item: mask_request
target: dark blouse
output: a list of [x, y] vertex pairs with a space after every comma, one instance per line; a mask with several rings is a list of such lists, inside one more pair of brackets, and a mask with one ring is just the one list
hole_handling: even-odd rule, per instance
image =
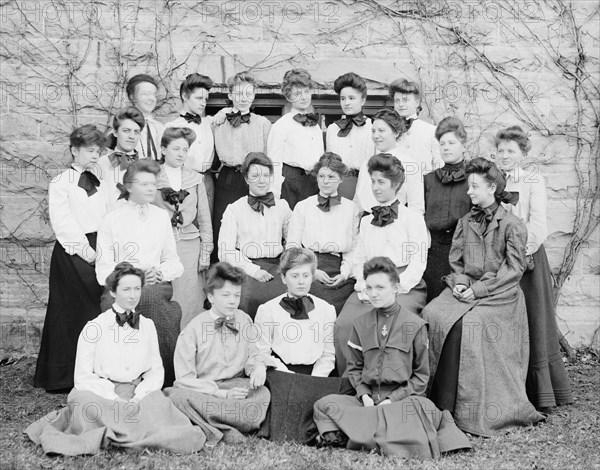
[[425, 208], [425, 220], [427, 227], [430, 231], [453, 231], [457, 223], [463, 216], [469, 212], [472, 206], [471, 201], [467, 193], [468, 185], [466, 176], [446, 183], [442, 183], [442, 179], [443, 175], [449, 172], [456, 174], [460, 174], [461, 166], [464, 171], [465, 163], [464, 161], [454, 165], [447, 165], [424, 176]]

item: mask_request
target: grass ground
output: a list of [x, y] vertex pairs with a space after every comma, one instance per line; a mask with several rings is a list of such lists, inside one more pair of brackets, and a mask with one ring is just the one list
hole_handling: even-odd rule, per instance
[[205, 451], [192, 456], [178, 456], [163, 452], [148, 451], [136, 452], [111, 449], [94, 456], [76, 457], [48, 457], [23, 434], [24, 427], [52, 410], [62, 407], [66, 401], [66, 394], [51, 395], [31, 386], [35, 365], [34, 358], [23, 358], [0, 366], [0, 469], [7, 469], [128, 469], [276, 469], [400, 469], [600, 469], [600, 359], [594, 351], [584, 350], [578, 352], [576, 362], [567, 365], [576, 401], [573, 405], [556, 409], [545, 422], [534, 428], [516, 430], [491, 439], [471, 438], [474, 451], [452, 454], [435, 461], [405, 460], [346, 450], [323, 450], [294, 444], [280, 445], [256, 438], [248, 438], [246, 443], [234, 446], [219, 445], [211, 451]]

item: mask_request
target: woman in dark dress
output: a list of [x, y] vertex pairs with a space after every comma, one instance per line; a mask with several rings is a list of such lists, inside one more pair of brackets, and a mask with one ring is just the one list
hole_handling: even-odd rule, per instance
[[467, 193], [467, 181], [465, 173], [464, 147], [467, 137], [463, 124], [460, 120], [454, 117], [447, 117], [440, 122], [436, 129], [435, 135], [440, 144], [441, 156], [444, 162], [444, 166], [424, 176], [425, 198], [425, 221], [431, 237], [431, 245], [428, 252], [427, 265], [423, 278], [427, 286], [427, 302], [438, 296], [444, 289], [446, 285], [442, 278], [452, 271], [448, 259], [454, 230], [459, 219], [469, 212], [472, 203]]
[[96, 258], [96, 237], [100, 221], [108, 209], [104, 184], [90, 171], [97, 163], [105, 143], [104, 135], [93, 125], [86, 125], [74, 130], [70, 137], [70, 147], [73, 158], [71, 167], [53, 179], [49, 186], [49, 207], [50, 223], [57, 239], [51, 258], [49, 286], [49, 298], [33, 386], [44, 388], [48, 391], [71, 389], [73, 385], [75, 358], [78, 336], [85, 324], [100, 313], [100, 298], [102, 291], [96, 279], [94, 265]]

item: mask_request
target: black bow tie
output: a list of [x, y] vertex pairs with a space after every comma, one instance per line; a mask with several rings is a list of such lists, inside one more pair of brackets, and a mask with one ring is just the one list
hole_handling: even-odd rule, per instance
[[465, 169], [465, 162], [460, 162], [460, 163], [452, 165], [447, 164], [443, 167], [437, 170], [442, 184], [446, 184], [465, 180], [466, 176]]
[[348, 135], [354, 125], [360, 127], [366, 124], [366, 118], [362, 112], [361, 112], [353, 116], [348, 116], [345, 118], [335, 121], [335, 125], [336, 123], [340, 129], [337, 135], [340, 137], [344, 137]]
[[399, 201], [395, 200], [391, 205], [387, 206], [376, 206], [372, 208], [373, 219], [370, 224], [380, 227], [384, 227], [392, 223], [397, 219], [398, 215], [398, 211]]
[[280, 305], [285, 311], [289, 313], [291, 317], [297, 320], [309, 319], [308, 312], [314, 310], [314, 302], [312, 298], [308, 296], [304, 296], [299, 298], [294, 298], [285, 296], [280, 300]]
[[120, 191], [120, 194], [117, 200], [124, 199], [128, 200], [129, 194], [126, 188], [123, 184], [119, 182], [119, 183], [116, 184], [117, 189]]
[[227, 112], [226, 117], [229, 123], [235, 128], [239, 127], [242, 123], [250, 123], [251, 114], [250, 113], [242, 114], [239, 110], [238, 112], [228, 113]]
[[470, 212], [470, 219], [480, 224], [486, 223], [486, 225], [491, 222], [498, 207], [499, 206], [495, 203], [491, 206], [486, 208], [482, 208], [479, 206], [473, 206]]
[[515, 205], [518, 203], [519, 199], [519, 192], [517, 191], [508, 191], [504, 190], [498, 197], [499, 201], [508, 204]]
[[317, 207], [324, 212], [329, 212], [331, 207], [341, 204], [341, 195], [331, 196], [327, 197], [321, 196], [319, 193], [318, 198], [318, 202]]
[[139, 330], [139, 314], [134, 311], [127, 311], [122, 313], [118, 312], [112, 306], [112, 309], [116, 316], [115, 318], [117, 323], [119, 327], [123, 327], [125, 323], [129, 324], [133, 328]]
[[179, 204], [181, 204], [190, 193], [187, 191], [182, 189], [178, 191], [176, 191], [169, 187], [165, 187], [160, 189], [163, 199], [167, 203], [174, 206], [175, 210], [173, 215], [171, 221], [172, 226], [183, 225], [184, 222], [182, 214], [179, 208]]
[[202, 121], [202, 117], [196, 114], [188, 113], [184, 114], [186, 115], [181, 115], [186, 121], [188, 123], [194, 123], [199, 125]]
[[88, 198], [97, 192], [97, 187], [101, 184], [97, 177], [93, 173], [87, 170], [81, 172], [78, 182], [78, 186], [86, 191]]
[[271, 207], [275, 205], [275, 200], [274, 196], [272, 192], [269, 192], [263, 196], [255, 196], [251, 194], [248, 195], [248, 203], [253, 210], [262, 214], [260, 215], [264, 215], [264, 206]]
[[418, 118], [404, 118], [404, 121], [406, 132], [408, 132], [412, 126], [413, 122]]
[[313, 113], [301, 114], [303, 113], [297, 113], [293, 118], [295, 121], [301, 124], [306, 127], [307, 126], [311, 127], [317, 125], [319, 121], [319, 114]]
[[223, 327], [224, 326], [235, 334], [236, 334], [240, 331], [236, 327], [234, 322], [232, 318], [228, 320], [224, 317], [219, 317], [219, 318], [215, 320], [214, 325], [215, 329], [219, 329]]
[[138, 160], [138, 154], [135, 149], [132, 154], [126, 154], [122, 152], [116, 151], [109, 155], [109, 158], [114, 165], [116, 159], [121, 170], [127, 170], [128, 166]]

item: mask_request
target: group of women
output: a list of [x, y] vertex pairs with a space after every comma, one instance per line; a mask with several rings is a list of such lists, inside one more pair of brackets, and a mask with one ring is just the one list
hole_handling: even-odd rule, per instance
[[[333, 82], [344, 116], [328, 126], [325, 137], [311, 108], [311, 76], [305, 69], [292, 69], [283, 76], [282, 92], [291, 110], [274, 123], [252, 112], [256, 82], [249, 72], [238, 73], [227, 81], [231, 106], [210, 117], [204, 113], [212, 82], [208, 76], [192, 73], [181, 85], [182, 114], [164, 126], [153, 117], [158, 84], [148, 75], [133, 76], [126, 88], [132, 104], [114, 115], [111, 149], [104, 154], [105, 136], [90, 124], [71, 133], [72, 166], [49, 184], [50, 219], [57, 241], [51, 260], [49, 301], [34, 384], [49, 391], [72, 389], [68, 403], [90, 401], [89, 393], [103, 397], [94, 426], [73, 426], [72, 405], [53, 418], [32, 424], [27, 433], [47, 451], [78, 454], [107, 445], [163, 447], [177, 452], [197, 452], [206, 442], [234, 441], [250, 430], [270, 438], [370, 449], [396, 455], [434, 457], [442, 452], [471, 446], [459, 430], [487, 437], [506, 427], [536, 424], [550, 408], [573, 401], [558, 345], [550, 271], [543, 245], [546, 235], [545, 180], [525, 166], [531, 145], [527, 134], [517, 125], [497, 132], [495, 162], [480, 157], [465, 161], [466, 130], [459, 119], [447, 116], [436, 127], [419, 119], [420, 97], [418, 86], [401, 78], [388, 87], [395, 109], [383, 109], [370, 118], [362, 114], [368, 89], [362, 77], [348, 72]], [[134, 402], [137, 421], [148, 426], [146, 435], [122, 419], [105, 420], [114, 401], [124, 408]], [[73, 448], [64, 444], [64, 436], [76, 432], [87, 437]], [[221, 410], [232, 404], [244, 403], [234, 420]], [[145, 405], [151, 399], [155, 410], [154, 425]], [[245, 420], [242, 410], [256, 410]]]

